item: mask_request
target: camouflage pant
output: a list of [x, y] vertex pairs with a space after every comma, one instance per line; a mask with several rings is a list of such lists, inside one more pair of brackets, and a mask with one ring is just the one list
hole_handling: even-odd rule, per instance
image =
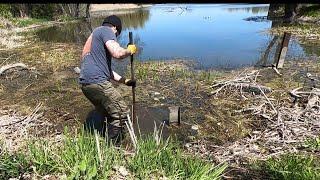
[[113, 126], [119, 128], [120, 128], [124, 127], [124, 123], [127, 119], [127, 115], [129, 112], [129, 110], [126, 104], [122, 98], [120, 94], [113, 86], [111, 82], [107, 81], [104, 82], [95, 84], [82, 85], [81, 87], [82, 91], [84, 94], [90, 101], [95, 107], [97, 111], [98, 111], [106, 117], [107, 117], [107, 122]]

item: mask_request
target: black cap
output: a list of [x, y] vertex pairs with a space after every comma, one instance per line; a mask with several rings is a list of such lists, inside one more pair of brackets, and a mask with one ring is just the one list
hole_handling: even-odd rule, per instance
[[106, 17], [103, 22], [102, 25], [105, 25], [107, 23], [112, 25], [116, 27], [118, 35], [119, 33], [120, 35], [122, 28], [122, 23], [119, 17], [115, 15], [111, 15], [107, 17]]

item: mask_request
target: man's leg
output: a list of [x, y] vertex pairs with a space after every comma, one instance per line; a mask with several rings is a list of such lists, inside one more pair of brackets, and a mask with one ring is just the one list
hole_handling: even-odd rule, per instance
[[103, 108], [104, 106], [108, 113], [108, 121], [110, 129], [110, 133], [109, 135], [111, 139], [116, 139], [116, 141], [118, 141], [122, 139], [124, 134], [125, 121], [127, 121], [127, 115], [129, 112], [129, 110], [121, 95], [113, 86], [111, 82], [107, 81], [106, 82], [97, 84], [104, 88], [104, 93], [107, 98], [105, 98], [101, 101]]
[[119, 140], [120, 136], [121, 136], [123, 131], [124, 123], [127, 119], [127, 114], [129, 111], [126, 104], [122, 98], [119, 92], [113, 87], [111, 82], [107, 81], [106, 82], [95, 84], [86, 85], [81, 88], [84, 94], [96, 107], [96, 109], [107, 116], [107, 120], [110, 128], [109, 138]]

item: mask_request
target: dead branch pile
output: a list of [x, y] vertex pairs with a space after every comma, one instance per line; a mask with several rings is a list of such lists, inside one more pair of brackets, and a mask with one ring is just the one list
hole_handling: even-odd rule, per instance
[[[190, 148], [194, 152], [201, 152], [210, 151], [211, 156], [218, 162], [222, 162], [226, 161], [238, 164], [246, 159], [266, 159], [271, 156], [289, 152], [295, 152], [300, 151], [307, 139], [319, 137], [320, 131], [320, 89], [313, 88], [311, 91], [298, 91], [302, 88], [295, 89], [288, 93], [297, 99], [293, 101], [285, 103], [282, 101], [277, 101], [266, 95], [260, 86], [256, 85], [259, 89], [261, 93], [250, 97], [253, 103], [250, 106], [236, 112], [249, 113], [253, 116], [257, 117], [266, 124], [265, 126], [252, 132], [245, 138], [237, 141], [233, 143], [225, 144], [221, 146], [210, 145], [210, 143], [204, 143], [209, 146], [199, 149], [197, 144]], [[219, 82], [220, 88], [216, 90], [216, 93], [227, 87], [236, 87], [243, 82], [250, 83], [259, 72], [253, 71], [252, 73], [230, 80], [222, 82]]]
[[216, 82], [212, 87], [214, 89], [211, 93], [211, 95], [215, 95], [220, 92], [220, 91], [225, 90], [235, 89], [240, 90], [241, 94], [244, 90], [244, 92], [251, 92], [255, 94], [261, 94], [262, 90], [264, 93], [268, 93], [271, 92], [271, 88], [256, 84], [257, 77], [259, 76], [259, 71], [255, 70], [247, 74], [241, 74], [237, 77], [231, 80], [223, 81]]
[[15, 112], [11, 110], [12, 111], [2, 111], [0, 117], [0, 139], [4, 144], [4, 145], [7, 149], [12, 150], [12, 148], [17, 147], [22, 144], [19, 143], [23, 142], [30, 137], [31, 137], [30, 130], [34, 129], [37, 127], [45, 125], [48, 126], [47, 122], [42, 121], [41, 118], [44, 115], [38, 111], [41, 109], [42, 105], [40, 102], [30, 114], [26, 116], [22, 116]]

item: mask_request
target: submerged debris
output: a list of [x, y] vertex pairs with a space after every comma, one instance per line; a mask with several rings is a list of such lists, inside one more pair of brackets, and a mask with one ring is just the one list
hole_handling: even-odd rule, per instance
[[269, 20], [268, 21], [267, 16], [251, 16], [253, 17], [249, 17], [242, 20], [248, 21], [261, 22], [268, 22]]

